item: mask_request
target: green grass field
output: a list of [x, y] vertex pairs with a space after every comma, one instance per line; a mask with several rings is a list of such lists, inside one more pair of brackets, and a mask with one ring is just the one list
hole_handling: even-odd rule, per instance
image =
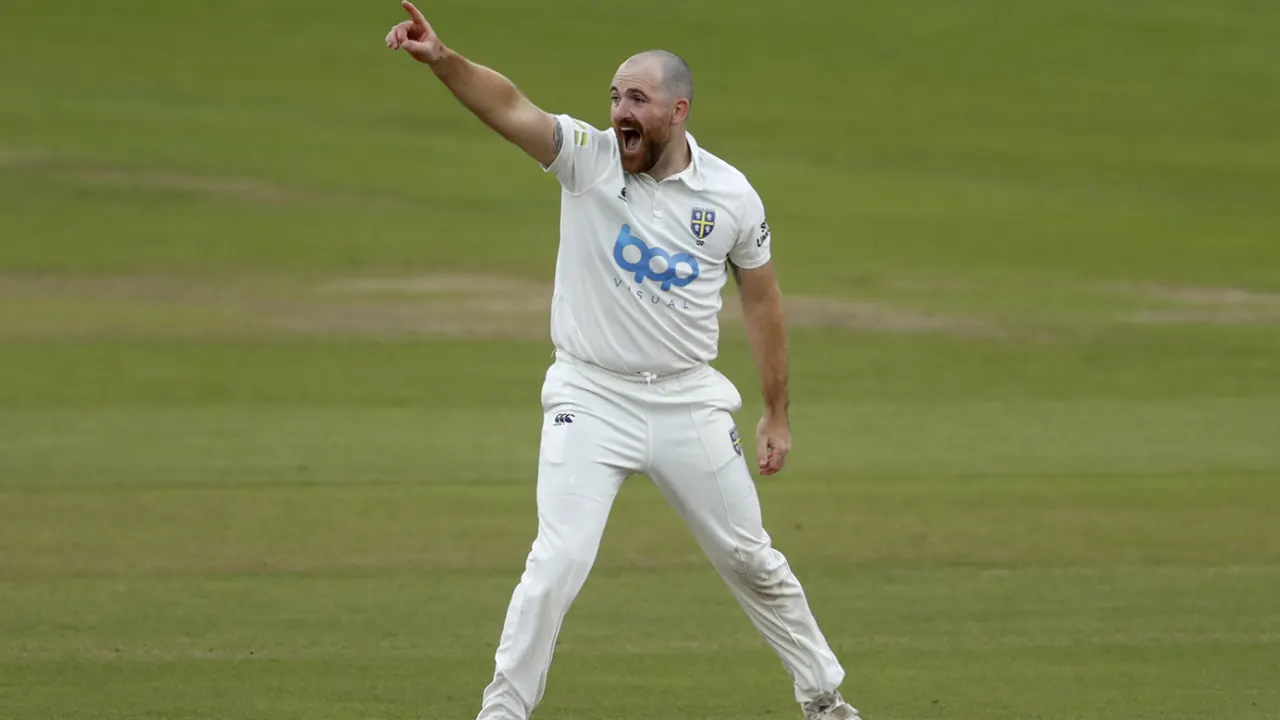
[[[542, 107], [607, 124], [607, 82], [623, 57], [657, 45], [685, 54], [699, 83], [692, 128], [702, 144], [747, 172], [766, 202], [791, 322], [794, 451], [785, 474], [759, 481], [768, 529], [791, 561], [850, 676], [843, 691], [869, 720], [1280, 719], [1280, 316], [1280, 6], [1250, 0], [755, 2], [660, 2], [637, 6], [499, 1], [419, 4], [449, 45], [508, 74]], [[279, 0], [184, 4], [138, 0], [114, 4], [8, 3], [0, 17], [0, 718], [27, 720], [106, 718], [347, 720], [474, 717], [509, 597], [533, 537], [540, 380], [550, 359], [545, 307], [554, 260], [558, 185], [454, 103], [427, 70], [382, 45], [398, 3]], [[619, 496], [595, 571], [565, 623], [540, 718], [650, 720], [799, 717], [787, 677], [655, 489], [637, 476]], [[751, 357], [731, 306], [719, 365], [748, 398], [740, 422], [752, 428], [760, 408]]]

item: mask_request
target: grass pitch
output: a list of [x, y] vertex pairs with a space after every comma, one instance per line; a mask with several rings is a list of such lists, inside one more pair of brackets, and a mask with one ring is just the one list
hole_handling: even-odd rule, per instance
[[[641, 13], [577, 0], [553, 6], [506, 1], [421, 6], [447, 43], [505, 72], [542, 106], [606, 124], [607, 80], [626, 54], [660, 45], [685, 54], [699, 82], [693, 129], [702, 144], [747, 171], [766, 201], [792, 324], [794, 452], [786, 474], [759, 482], [769, 531], [790, 559], [850, 676], [844, 692], [870, 720], [1280, 718], [1280, 530], [1280, 173], [1280, 11], [1253, 2], [968, 2], [660, 3]], [[99, 718], [463, 718], [475, 715], [505, 608], [533, 535], [539, 384], [549, 359], [544, 310], [556, 242], [556, 184], [453, 103], [426, 71], [381, 45], [399, 5], [285, 0], [176, 6], [150, 1], [74, 8], [24, 3], [0, 11], [0, 517], [0, 716], [29, 720]], [[795, 718], [789, 682], [659, 494], [638, 477], [619, 496], [596, 569], [565, 623], [540, 718]], [[760, 405], [749, 354], [730, 306], [720, 366], [749, 400], [739, 422], [753, 427]]]

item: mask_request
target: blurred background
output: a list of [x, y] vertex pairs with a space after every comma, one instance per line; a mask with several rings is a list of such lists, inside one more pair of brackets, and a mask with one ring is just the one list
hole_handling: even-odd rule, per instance
[[[543, 108], [608, 125], [608, 81], [625, 56], [658, 46], [686, 56], [698, 87], [691, 128], [703, 146], [744, 170], [766, 202], [791, 326], [793, 452], [784, 475], [759, 480], [767, 527], [790, 560], [849, 675], [844, 693], [869, 719], [1280, 718], [1280, 293], [1280, 5], [1252, 0], [743, 2], [661, 0], [643, 5], [495, 0], [419, 4], [447, 45], [506, 74]], [[540, 383], [551, 356], [546, 313], [557, 240], [558, 184], [453, 101], [428, 70], [382, 43], [403, 12], [396, 1], [278, 0], [181, 3], [138, 0], [74, 5], [10, 1], [0, 11], [0, 716], [8, 718], [473, 718], [509, 600], [533, 536]], [[540, 716], [554, 718], [799, 717], [785, 673], [651, 484], [636, 476], [619, 496], [596, 568], [565, 623]], [[747, 398], [739, 425], [755, 427], [760, 394], [729, 286], [720, 366]]]

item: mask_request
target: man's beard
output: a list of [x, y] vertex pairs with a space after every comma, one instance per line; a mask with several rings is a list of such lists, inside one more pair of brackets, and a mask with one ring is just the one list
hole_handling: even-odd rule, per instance
[[[670, 137], [660, 137], [647, 131], [643, 127], [632, 125], [626, 125], [621, 127], [615, 127], [619, 144], [622, 168], [628, 173], [635, 174], [647, 172], [653, 168], [661, 157], [670, 141]], [[639, 134], [640, 153], [637, 155], [627, 154], [628, 136], [633, 134], [625, 131], [633, 131]]]

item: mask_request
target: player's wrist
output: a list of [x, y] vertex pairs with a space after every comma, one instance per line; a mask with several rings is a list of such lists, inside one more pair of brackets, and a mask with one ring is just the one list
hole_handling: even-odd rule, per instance
[[764, 414], [767, 419], [789, 423], [789, 401], [785, 399], [780, 400], [766, 401]]
[[439, 47], [427, 54], [423, 61], [433, 72], [442, 77], [451, 71], [455, 59], [459, 56], [447, 47], [440, 43]]

